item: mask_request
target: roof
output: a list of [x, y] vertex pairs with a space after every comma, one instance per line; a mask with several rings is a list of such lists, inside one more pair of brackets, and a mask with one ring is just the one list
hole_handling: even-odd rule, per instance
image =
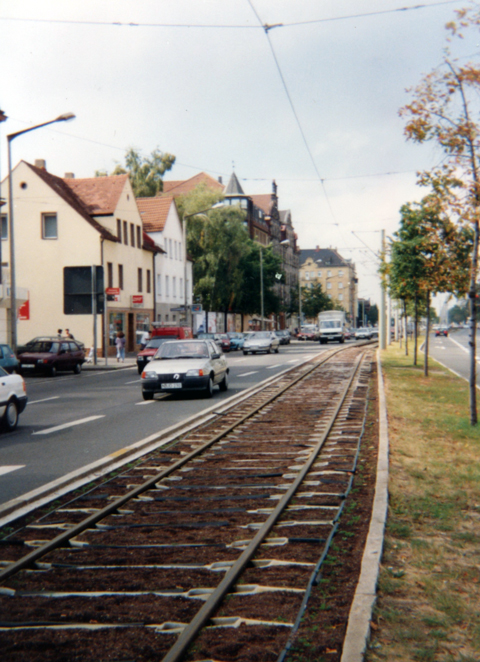
[[175, 197], [186, 194], [193, 190], [197, 186], [203, 183], [214, 190], [223, 191], [224, 186], [214, 178], [204, 172], [201, 172], [189, 179], [180, 181], [163, 181], [163, 195], [167, 195]]
[[68, 204], [106, 239], [113, 241], [118, 242], [118, 238], [94, 219], [92, 218], [91, 214], [87, 209], [82, 199], [68, 186], [64, 180], [47, 172], [45, 169], [34, 166], [24, 161], [26, 165], [61, 197]]
[[147, 232], [159, 232], [163, 231], [171, 206], [175, 198], [171, 197], [159, 197], [137, 198], [137, 205], [142, 219], [144, 230]]
[[235, 173], [233, 172], [227, 185], [224, 192], [225, 196], [234, 195], [245, 195], [243, 190]]
[[300, 251], [299, 262], [300, 266], [303, 266], [309, 257], [310, 258], [317, 263], [321, 259], [320, 266], [324, 267], [331, 266], [335, 267], [346, 266], [350, 267], [354, 265], [349, 261], [345, 259], [334, 249], [330, 248], [324, 249], [318, 247], [314, 249], [305, 249]]
[[152, 238], [143, 230], [142, 234], [143, 238], [142, 249], [150, 251], [154, 253], [166, 253], [166, 251], [156, 244]]
[[273, 202], [271, 194], [260, 194], [254, 195], [249, 196], [253, 201], [256, 206], [263, 210], [265, 214], [269, 215], [271, 214], [272, 206]]
[[94, 215], [110, 215], [114, 213], [120, 196], [128, 179], [128, 174], [78, 179], [71, 178], [63, 180], [66, 184], [83, 202], [89, 214]]

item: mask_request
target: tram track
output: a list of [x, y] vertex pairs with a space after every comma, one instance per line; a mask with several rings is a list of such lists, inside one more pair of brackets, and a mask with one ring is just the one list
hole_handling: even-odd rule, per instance
[[[208, 640], [213, 630], [229, 628], [229, 639], [239, 640], [225, 660], [241, 659], [241, 643], [248, 635], [265, 637], [272, 645], [263, 659], [276, 659], [286, 645], [312, 578], [332, 539], [353, 480], [365, 416], [371, 356], [367, 347], [331, 352], [321, 364], [304, 365], [289, 372], [249, 400], [190, 433], [86, 495], [3, 539], [0, 598], [1, 612], [10, 616], [0, 622], [0, 643], [13, 660], [20, 659], [25, 646], [43, 645], [43, 660], [76, 659], [117, 659], [111, 656], [122, 638], [121, 651], [138, 651], [131, 659], [162, 660], [199, 659], [191, 645], [199, 635]], [[81, 657], [59, 657], [58, 647], [80, 645]], [[17, 560], [8, 564], [9, 554]]]

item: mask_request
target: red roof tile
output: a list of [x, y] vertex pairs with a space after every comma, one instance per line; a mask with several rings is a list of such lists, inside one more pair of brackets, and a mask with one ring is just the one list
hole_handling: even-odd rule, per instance
[[163, 231], [168, 215], [170, 208], [173, 203], [174, 199], [173, 197], [151, 197], [149, 198], [137, 198], [137, 204], [143, 223], [144, 230], [147, 232], [159, 232]]
[[255, 205], [264, 211], [268, 215], [270, 215], [273, 201], [271, 194], [260, 194], [256, 195], [250, 195]]
[[201, 183], [205, 183], [210, 188], [216, 190], [223, 191], [224, 185], [219, 182], [214, 178], [204, 172], [201, 172], [187, 180], [170, 182], [166, 181], [163, 182], [163, 188], [164, 194], [175, 197], [188, 193]]
[[64, 179], [65, 184], [81, 199], [90, 214], [95, 215], [104, 215], [113, 214], [116, 208], [120, 196], [128, 179], [128, 174], [79, 179]]

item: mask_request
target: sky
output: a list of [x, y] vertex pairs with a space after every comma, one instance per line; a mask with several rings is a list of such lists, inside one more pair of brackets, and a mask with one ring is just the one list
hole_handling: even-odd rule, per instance
[[[12, 142], [12, 161], [45, 159], [49, 172], [59, 176], [72, 171], [76, 177], [92, 177], [97, 169], [111, 171], [131, 146], [147, 157], [156, 148], [176, 155], [176, 163], [165, 179], [182, 180], [204, 171], [227, 182], [234, 169], [246, 194], [271, 193], [273, 179], [277, 183], [280, 209], [290, 209], [300, 248], [333, 247], [356, 264], [359, 295], [379, 304], [380, 290], [377, 268], [382, 229], [389, 238], [398, 228], [400, 205], [421, 199], [426, 191], [416, 185], [416, 172], [441, 162], [442, 154], [432, 145], [416, 145], [405, 141], [399, 109], [412, 99], [407, 90], [418, 84], [422, 76], [441, 64], [447, 36], [445, 25], [466, 2], [417, 0], [97, 0], [2, 0], [0, 7], [0, 58], [3, 64], [0, 91], [0, 107], [9, 119], [0, 125], [0, 174], [3, 179], [7, 170], [6, 135], [73, 111], [75, 120], [46, 127], [24, 135]], [[455, 44], [453, 53], [462, 58], [475, 58], [480, 50], [477, 34]]]

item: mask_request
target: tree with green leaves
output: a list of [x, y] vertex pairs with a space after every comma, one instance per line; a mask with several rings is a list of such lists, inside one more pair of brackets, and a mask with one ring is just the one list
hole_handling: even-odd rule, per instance
[[[125, 167], [118, 164], [110, 175], [128, 174], [132, 188], [136, 197], [154, 197], [163, 191], [163, 176], [165, 172], [171, 170], [176, 157], [168, 153], [161, 152], [158, 148], [153, 150], [149, 158], [142, 157], [138, 151], [133, 148], [129, 148], [126, 153], [125, 158]], [[96, 171], [94, 176], [106, 176], [109, 174], [105, 171]]]
[[301, 287], [302, 299], [302, 311], [308, 319], [316, 319], [319, 313], [323, 311], [335, 309], [334, 303], [330, 297], [324, 292], [321, 283], [317, 283], [310, 287]]
[[[477, 118], [478, 96], [480, 89], [480, 63], [464, 62], [454, 58], [449, 47], [442, 64], [424, 77], [411, 92], [414, 99], [399, 112], [406, 120], [405, 132], [407, 139], [420, 143], [432, 141], [442, 149], [444, 158], [441, 166], [421, 174], [420, 183], [431, 187], [443, 209], [450, 217], [473, 228], [473, 247], [469, 269], [470, 329], [470, 423], [475, 426], [478, 421], [476, 387], [476, 284], [478, 269], [478, 254], [480, 235], [480, 172], [478, 163], [480, 143], [480, 124]], [[469, 8], [456, 11], [456, 20], [446, 25], [451, 40], [464, 37], [462, 32], [470, 29], [478, 31], [480, 27], [480, 9], [476, 3]]]

